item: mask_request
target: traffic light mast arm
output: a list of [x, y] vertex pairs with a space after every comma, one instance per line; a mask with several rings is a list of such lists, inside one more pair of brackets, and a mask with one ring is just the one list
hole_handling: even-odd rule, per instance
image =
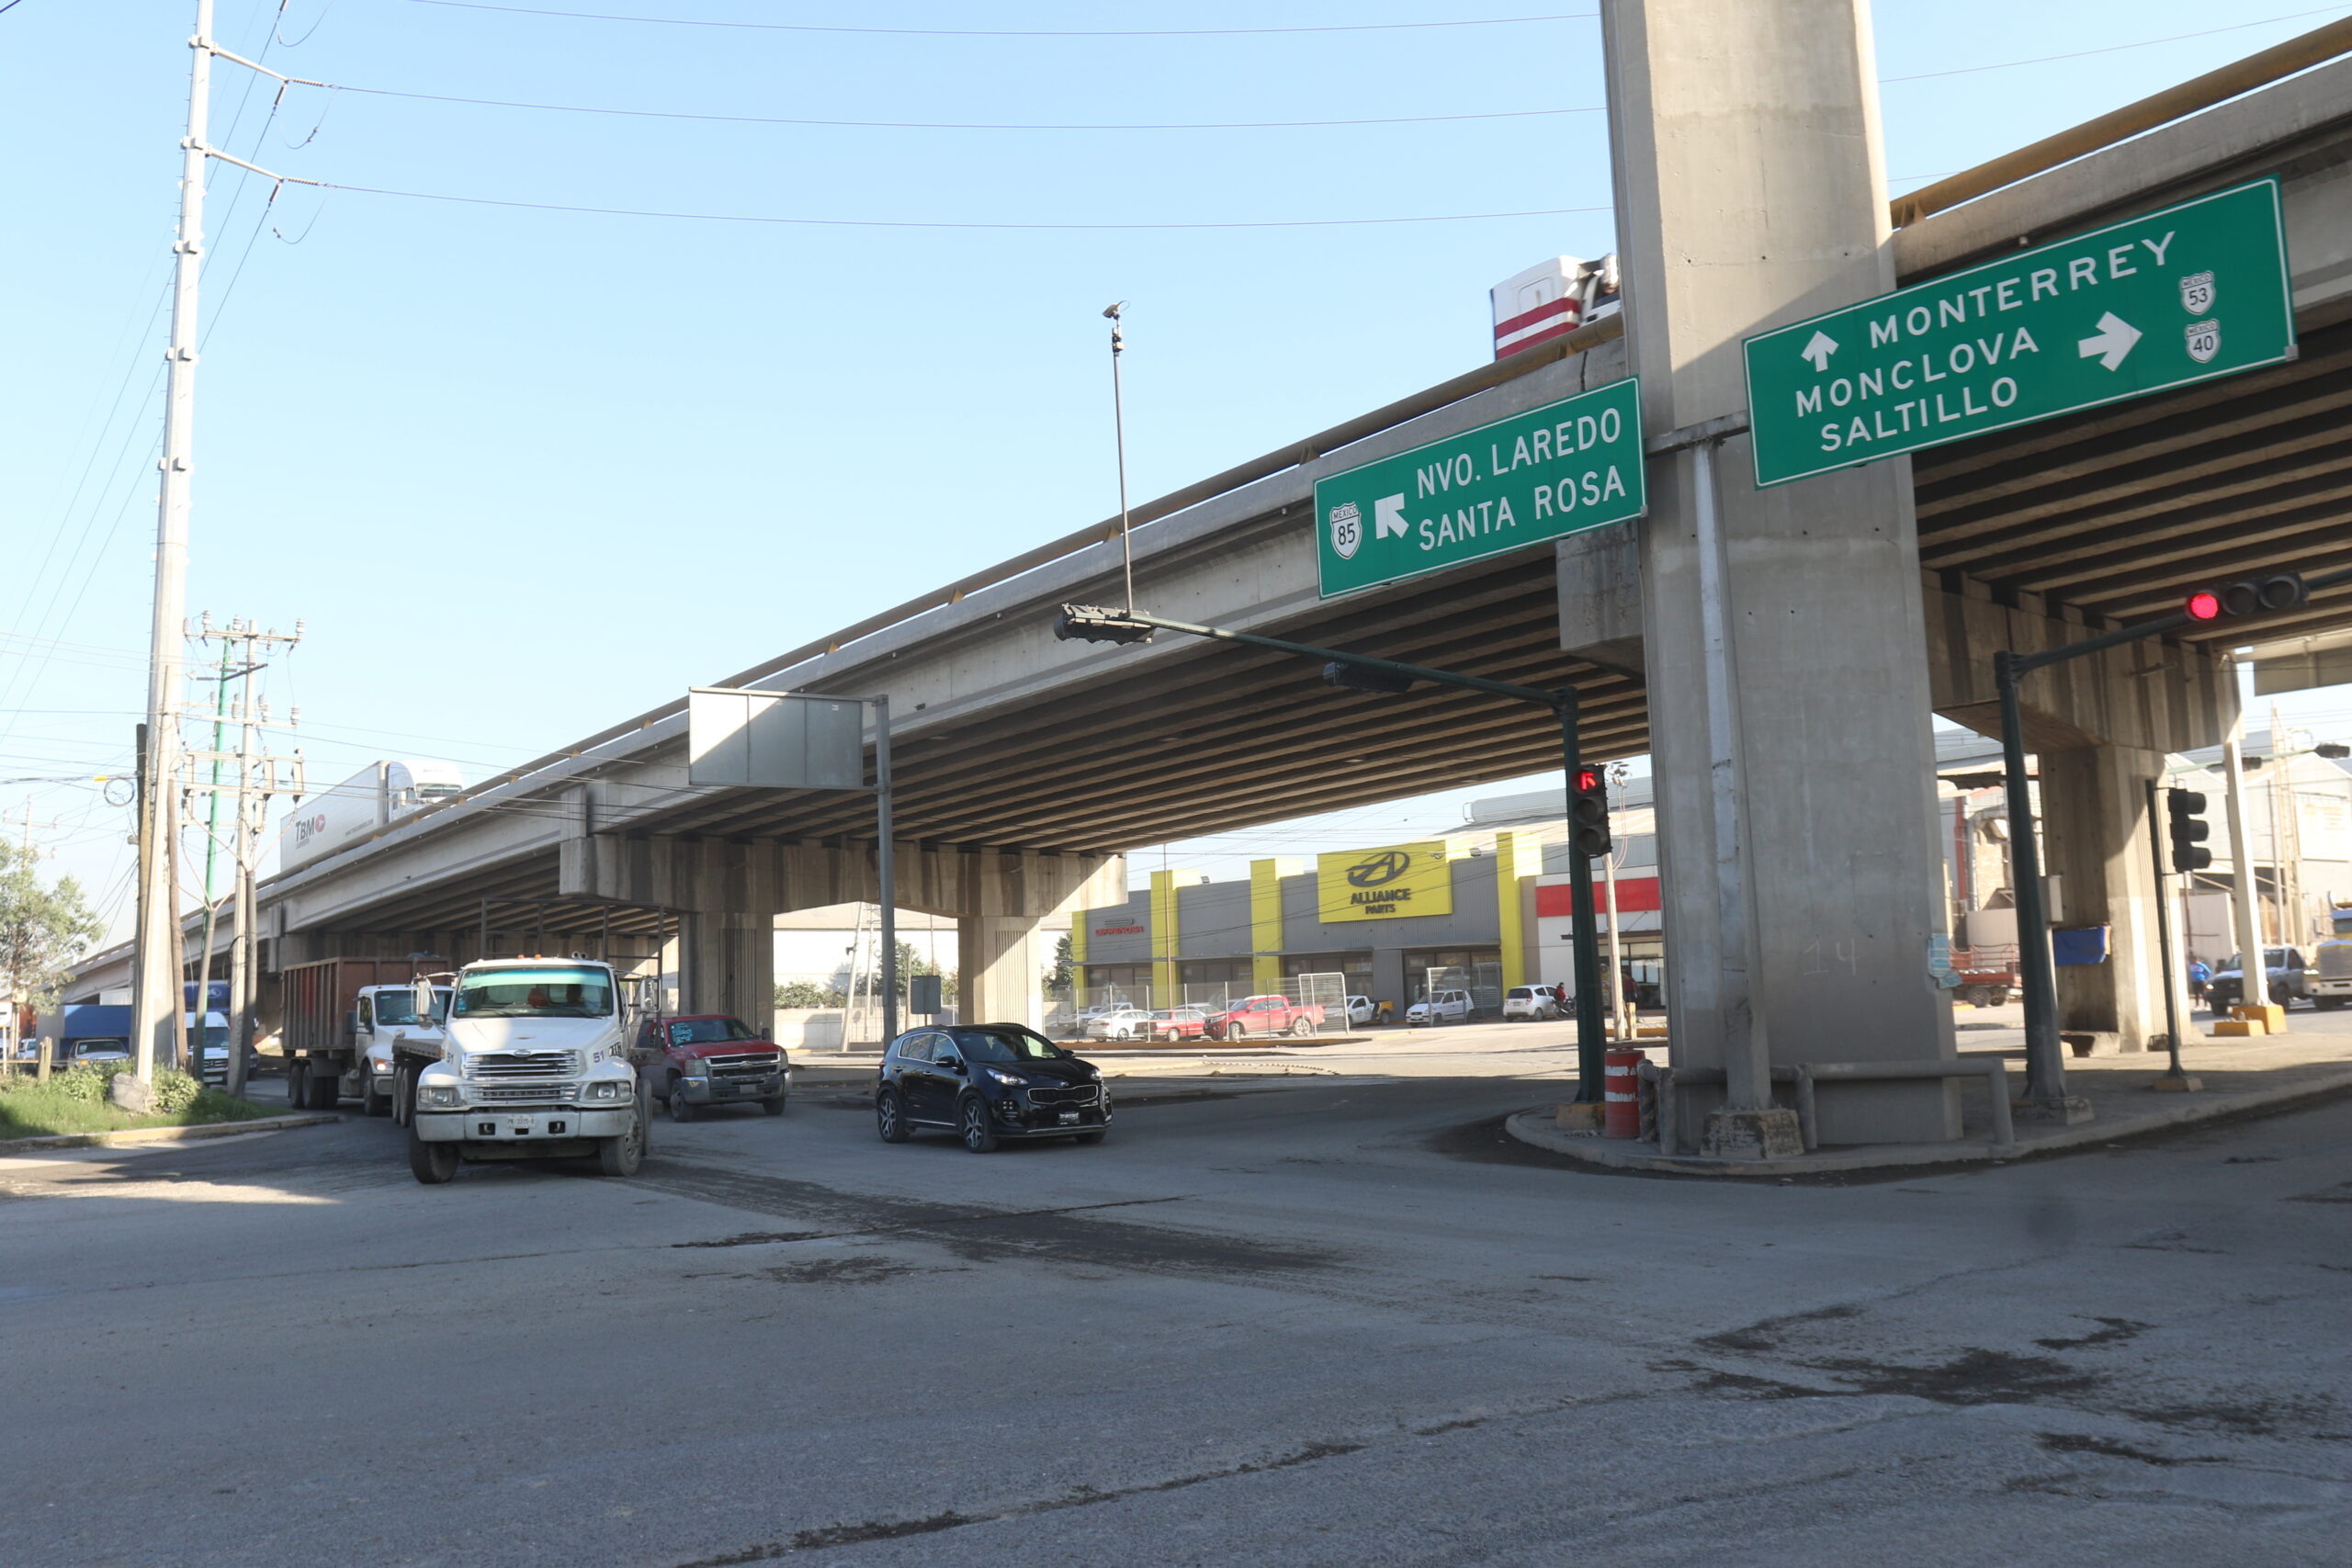
[[1565, 701], [1574, 703], [1574, 691], [1555, 692], [1374, 657], [1166, 618], [1137, 611], [1100, 609], [1067, 604], [1061, 612], [1073, 635], [1084, 637], [1090, 626], [1108, 629], [1124, 625], [1137, 626], [1248, 645], [1345, 665], [1374, 672], [1465, 689], [1536, 704], [1557, 710]]

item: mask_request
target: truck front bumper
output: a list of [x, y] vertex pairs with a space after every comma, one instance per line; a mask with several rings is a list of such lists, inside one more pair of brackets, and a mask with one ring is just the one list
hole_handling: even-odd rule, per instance
[[789, 1075], [782, 1072], [757, 1077], [680, 1077], [672, 1091], [682, 1095], [687, 1103], [696, 1105], [721, 1103], [751, 1102], [787, 1097], [790, 1086]]
[[636, 1112], [632, 1107], [545, 1107], [526, 1109], [474, 1108], [459, 1111], [417, 1111], [413, 1119], [417, 1137], [425, 1142], [534, 1142], [620, 1136], [629, 1132]]

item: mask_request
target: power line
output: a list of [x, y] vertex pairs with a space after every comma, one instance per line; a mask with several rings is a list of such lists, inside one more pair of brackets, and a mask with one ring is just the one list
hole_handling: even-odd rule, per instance
[[1135, 29], [1002, 29], [888, 28], [643, 17], [545, 9], [484, 3], [481, 0], [412, 0], [419, 4], [555, 18], [730, 29], [874, 36], [1004, 38], [1161, 38], [1285, 35], [1423, 30], [1446, 28], [1516, 26], [1594, 18], [1598, 12], [1425, 21], [1244, 28]]
[[449, 203], [592, 215], [802, 227], [1012, 231], [1145, 231], [1325, 228], [1434, 223], [1589, 214], [1614, 210], [1605, 207], [1363, 218], [1136, 222], [997, 222], [916, 220], [850, 219], [618, 209], [362, 186], [322, 181], [315, 183], [322, 189]]
[[1882, 85], [1914, 82], [2071, 60], [2197, 39], [2346, 10], [2352, 7], [2339, 5], [2290, 13], [2202, 30], [2027, 59], [1879, 79]]
[[1409, 116], [1294, 120], [1188, 122], [1007, 122], [835, 119], [741, 115], [528, 102], [323, 83], [328, 90], [413, 100], [545, 112], [724, 123], [832, 129], [869, 129], [971, 131], [1176, 131], [1341, 128], [1510, 119], [1600, 113], [1604, 105]]

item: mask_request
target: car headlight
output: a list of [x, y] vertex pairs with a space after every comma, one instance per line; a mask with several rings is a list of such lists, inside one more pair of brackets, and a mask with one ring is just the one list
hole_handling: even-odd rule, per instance
[[594, 1101], [615, 1101], [633, 1099], [635, 1087], [633, 1081], [628, 1080], [608, 1079], [593, 1081], [587, 1084], [585, 1093], [587, 1100]]
[[993, 1067], [983, 1067], [983, 1073], [990, 1079], [1001, 1085], [1016, 1088], [1025, 1086], [1026, 1080], [1018, 1075], [1011, 1074]]
[[416, 1107], [421, 1110], [452, 1110], [461, 1108], [463, 1101], [460, 1085], [447, 1083], [419, 1083], [416, 1091]]
[[710, 1064], [707, 1058], [695, 1058], [688, 1060], [684, 1068], [684, 1076], [691, 1077], [708, 1077], [710, 1070]]

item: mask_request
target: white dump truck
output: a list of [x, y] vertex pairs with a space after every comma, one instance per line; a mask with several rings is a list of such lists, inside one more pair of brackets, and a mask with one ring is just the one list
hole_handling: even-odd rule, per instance
[[411, 1165], [417, 1180], [433, 1185], [452, 1180], [461, 1161], [593, 1156], [605, 1174], [626, 1176], [637, 1171], [646, 1148], [650, 1108], [631, 1056], [628, 1022], [616, 972], [601, 961], [542, 958], [497, 959], [469, 964], [457, 974], [441, 1055], [402, 1083]]
[[279, 1050], [286, 1066], [288, 1102], [297, 1108], [333, 1110], [345, 1099], [358, 1100], [368, 1115], [401, 1114], [396, 1091], [404, 1060], [412, 1072], [442, 1055], [441, 1020], [451, 997], [445, 972], [439, 984], [427, 983], [429, 1007], [420, 1008], [415, 982], [419, 975], [446, 969], [446, 961], [421, 954], [403, 959], [334, 958], [290, 965], [283, 972]]

